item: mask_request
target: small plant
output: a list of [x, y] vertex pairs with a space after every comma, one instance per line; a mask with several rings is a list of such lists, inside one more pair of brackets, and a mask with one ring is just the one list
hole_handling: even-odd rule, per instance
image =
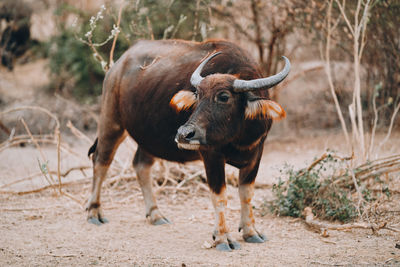
[[282, 216], [303, 217], [303, 210], [307, 207], [311, 207], [318, 218], [328, 220], [337, 220], [343, 222], [350, 221], [356, 218], [358, 214], [350, 193], [350, 189], [341, 188], [331, 181], [336, 176], [339, 170], [344, 170], [340, 166], [342, 163], [330, 154], [327, 154], [326, 156], [316, 161], [307, 169], [295, 170], [293, 166], [288, 165], [280, 172], [287, 178], [285, 182], [280, 176], [279, 183], [273, 185], [274, 200], [270, 202], [270, 210], [274, 213]]

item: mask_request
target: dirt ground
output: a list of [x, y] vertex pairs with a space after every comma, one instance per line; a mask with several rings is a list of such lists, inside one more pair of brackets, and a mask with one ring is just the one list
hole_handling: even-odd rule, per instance
[[[18, 195], [8, 193], [27, 191], [45, 186], [48, 182], [40, 175], [28, 180], [28, 176], [39, 172], [38, 160], [43, 161], [39, 152], [32, 144], [0, 151], [0, 266], [227, 266], [400, 266], [400, 251], [396, 246], [400, 239], [400, 234], [384, 229], [374, 234], [370, 230], [330, 231], [330, 236], [325, 238], [309, 230], [301, 221], [291, 218], [277, 217], [269, 213], [263, 216], [261, 206], [264, 202], [272, 199], [271, 185], [278, 181], [279, 171], [287, 163], [303, 168], [328, 149], [343, 151], [343, 140], [339, 131], [323, 132], [294, 132], [284, 123], [274, 125], [266, 144], [256, 184], [265, 186], [256, 190], [253, 202], [258, 230], [266, 234], [269, 240], [263, 244], [245, 244], [237, 230], [240, 214], [240, 205], [236, 187], [228, 186], [228, 196], [227, 223], [233, 235], [241, 244], [241, 250], [228, 253], [220, 252], [204, 245], [212, 243], [213, 217], [213, 208], [206, 188], [191, 182], [181, 190], [175, 190], [173, 186], [163, 189], [157, 196], [159, 206], [164, 215], [172, 221], [172, 225], [152, 226], [145, 219], [143, 199], [136, 178], [128, 175], [114, 183], [108, 183], [103, 187], [102, 206], [109, 223], [99, 227], [86, 222], [85, 202], [89, 194], [91, 183], [91, 170], [73, 171], [61, 181], [66, 184], [62, 189], [78, 201], [59, 195], [51, 188], [38, 193]], [[38, 97], [30, 88], [43, 86], [48, 81], [39, 79], [44, 63], [39, 62], [17, 68], [16, 74], [0, 72], [0, 91], [3, 104], [12, 103], [1, 108], [32, 104], [26, 99]], [[86, 156], [89, 143], [76, 138], [63, 127], [62, 140], [68, 145], [70, 152], [63, 150], [61, 156], [61, 172], [77, 166], [90, 167], [91, 163]], [[128, 141], [119, 148], [115, 164], [126, 167], [129, 173], [135, 145]], [[42, 149], [48, 161], [48, 170], [56, 170], [57, 156], [55, 147], [42, 145]], [[389, 223], [399, 229], [400, 222], [397, 196], [390, 203], [392, 214]], [[400, 134], [395, 132], [392, 139], [383, 149], [388, 154], [398, 153]], [[234, 176], [237, 172], [233, 168], [228, 168], [227, 173]], [[201, 168], [201, 162], [190, 165], [195, 168]], [[25, 177], [23, 182], [9, 184]], [[33, 123], [27, 120], [30, 127], [34, 127]], [[88, 136], [94, 139], [94, 131]]]

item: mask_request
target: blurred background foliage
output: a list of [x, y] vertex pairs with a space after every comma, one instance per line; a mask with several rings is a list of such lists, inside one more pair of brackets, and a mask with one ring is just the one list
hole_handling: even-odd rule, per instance
[[[63, 4], [56, 9], [58, 33], [46, 44], [48, 48], [49, 65], [51, 73], [51, 83], [49, 87], [51, 91], [60, 92], [71, 95], [83, 102], [89, 103], [96, 99], [92, 97], [101, 94], [102, 81], [104, 77], [104, 71], [93, 55], [95, 53], [84, 43], [80, 39], [86, 40], [85, 36], [90, 30], [90, 18], [96, 14], [81, 10], [67, 4]], [[114, 54], [115, 61], [138, 39], [166, 39], [175, 38], [202, 41], [210, 29], [209, 24], [208, 1], [167, 1], [143, 0], [141, 1], [126, 1], [122, 10], [120, 26], [120, 33], [118, 37]], [[97, 23], [93, 33], [93, 43], [102, 43], [110, 36], [113, 26], [117, 24], [118, 6], [110, 3], [105, 4], [105, 9]], [[96, 47], [98, 52], [106, 59], [111, 50], [112, 38], [106, 44]], [[74, 18], [73, 24], [70, 23], [70, 17]]]
[[[400, 1], [394, 0], [376, 0], [371, 2], [370, 16], [367, 22], [366, 41], [361, 60], [362, 65], [364, 69], [365, 78], [364, 91], [362, 96], [364, 109], [367, 110], [366, 117], [373, 117], [373, 98], [376, 97], [376, 103], [382, 113], [382, 118], [389, 118], [393, 112], [393, 108], [400, 100]], [[328, 4], [326, 0], [300, 1], [294, 0], [295, 4], [294, 9], [298, 9], [296, 21], [298, 27], [303, 29], [306, 34], [316, 43], [326, 41], [326, 29], [324, 23], [326, 19]], [[353, 40], [346, 24], [345, 19], [341, 18], [336, 29], [333, 34], [332, 40], [334, 44], [331, 54], [333, 60], [340, 61], [352, 61], [353, 49]], [[357, 1], [345, 1], [346, 13], [352, 23], [355, 19], [353, 14], [357, 7]], [[340, 9], [334, 1], [332, 13], [333, 18], [340, 18]]]

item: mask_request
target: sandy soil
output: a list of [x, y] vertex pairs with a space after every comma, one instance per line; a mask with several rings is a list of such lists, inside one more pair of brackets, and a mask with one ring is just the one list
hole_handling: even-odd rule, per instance
[[[308, 229], [303, 223], [292, 218], [281, 218], [268, 214], [261, 217], [260, 210], [261, 204], [272, 197], [271, 189], [257, 189], [253, 200], [258, 229], [265, 233], [270, 240], [263, 244], [251, 244], [243, 242], [241, 236], [237, 231], [240, 213], [237, 189], [231, 186], [228, 187], [228, 202], [227, 221], [233, 235], [241, 244], [241, 250], [228, 253], [219, 252], [214, 249], [203, 248], [204, 242], [212, 243], [211, 234], [213, 227], [213, 209], [207, 192], [203, 189], [196, 189], [194, 184], [187, 186], [187, 191], [177, 192], [170, 190], [164, 190], [157, 196], [159, 205], [165, 216], [173, 221], [172, 225], [154, 226], [145, 221], [143, 200], [136, 179], [132, 178], [104, 188], [102, 201], [105, 214], [111, 222], [100, 227], [86, 223], [86, 214], [82, 206], [66, 197], [60, 197], [50, 189], [35, 194], [21, 195], [0, 194], [0, 266], [157, 266], [322, 266], [326, 265], [343, 266], [400, 266], [400, 250], [394, 247], [399, 239], [399, 235], [387, 230], [381, 230], [377, 235], [368, 230], [353, 230], [346, 232], [330, 231], [330, 237], [324, 238]], [[296, 139], [273, 137], [267, 143], [257, 182], [263, 184], [271, 184], [276, 181], [279, 170], [285, 162], [300, 166], [304, 166], [328, 147], [340, 146], [340, 135], [315, 134]], [[15, 148], [0, 152], [0, 186], [27, 175], [37, 172], [38, 151], [30, 146], [22, 148]], [[78, 171], [65, 178], [72, 181], [81, 180], [63, 189], [83, 202], [89, 194], [90, 177], [86, 178]], [[40, 176], [35, 180], [0, 189], [18, 191], [32, 189], [45, 182]], [[63, 153], [62, 168], [66, 169], [81, 164], [90, 164], [88, 160], [77, 160], [77, 157]], [[129, 161], [133, 153], [123, 146], [117, 153], [117, 158]], [[87, 145], [78, 140], [72, 143], [73, 150], [85, 155]], [[43, 147], [45, 154], [50, 159], [49, 168], [53, 168], [55, 151], [53, 147]], [[398, 217], [390, 223], [400, 223]]]

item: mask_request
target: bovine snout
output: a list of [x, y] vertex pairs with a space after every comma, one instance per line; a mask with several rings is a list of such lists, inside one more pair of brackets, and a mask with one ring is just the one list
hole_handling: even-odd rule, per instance
[[205, 135], [205, 131], [199, 127], [195, 125], [191, 124], [185, 124], [179, 128], [176, 135], [175, 140], [179, 148], [183, 149], [192, 150], [197, 150], [199, 149], [201, 145], [205, 145], [206, 144]]

